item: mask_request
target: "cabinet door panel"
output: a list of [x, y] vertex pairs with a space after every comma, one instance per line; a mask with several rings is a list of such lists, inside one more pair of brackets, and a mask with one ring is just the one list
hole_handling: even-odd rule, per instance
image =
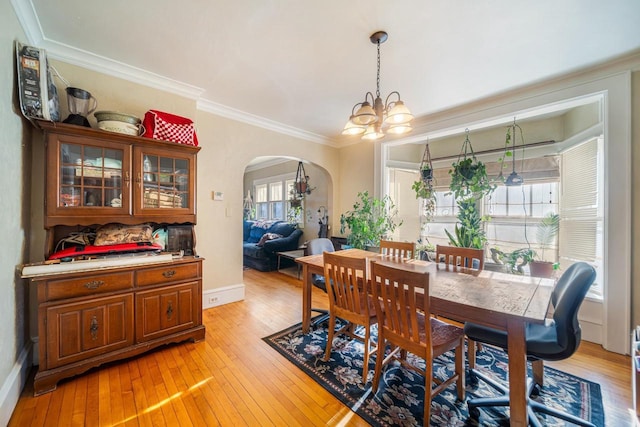
[[70, 363], [131, 345], [134, 341], [133, 330], [133, 294], [126, 294], [114, 297], [97, 298], [91, 301], [59, 305], [50, 307], [46, 309], [47, 365], [48, 369]]
[[188, 284], [178, 285], [155, 290], [136, 293], [136, 311], [137, 315], [136, 328], [136, 342], [142, 342], [146, 341], [195, 326], [198, 317], [195, 308], [194, 298], [198, 298], [198, 282], [193, 282]]
[[48, 139], [47, 180], [47, 217], [98, 216], [129, 216], [131, 212], [130, 199], [130, 166], [131, 146], [97, 139], [51, 133]]
[[134, 215], [195, 215], [195, 190], [196, 156], [192, 153], [160, 148], [156, 149], [144, 147], [134, 147], [133, 169], [136, 191], [134, 195]]

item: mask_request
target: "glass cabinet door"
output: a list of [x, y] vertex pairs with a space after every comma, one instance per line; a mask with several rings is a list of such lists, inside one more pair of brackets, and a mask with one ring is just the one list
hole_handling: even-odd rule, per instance
[[135, 209], [142, 211], [156, 210], [160, 211], [175, 210], [188, 213], [195, 213], [194, 189], [195, 171], [195, 157], [190, 154], [179, 154], [174, 151], [161, 149], [155, 150], [136, 147], [134, 154], [135, 170], [137, 185], [142, 191], [136, 198]]
[[52, 169], [48, 174], [48, 180], [53, 178], [56, 183], [57, 194], [52, 198], [53, 194], [49, 193], [48, 207], [53, 208], [55, 214], [72, 215], [106, 214], [111, 215], [128, 214], [130, 205], [129, 200], [130, 183], [129, 160], [130, 147], [117, 144], [102, 143], [94, 145], [80, 139], [68, 138], [60, 138], [51, 154], [57, 157], [54, 162], [49, 163]]

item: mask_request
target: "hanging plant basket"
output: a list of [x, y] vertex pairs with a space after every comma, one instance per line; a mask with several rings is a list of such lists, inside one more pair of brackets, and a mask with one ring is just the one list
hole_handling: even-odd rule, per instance
[[462, 146], [460, 154], [456, 162], [452, 164], [452, 169], [448, 171], [451, 177], [450, 190], [454, 195], [456, 200], [479, 199], [490, 194], [495, 190], [496, 186], [492, 181], [487, 174], [485, 165], [475, 157], [469, 138], [469, 132], [467, 128], [465, 139]]
[[435, 199], [435, 195], [433, 187], [433, 169], [429, 149], [429, 144], [427, 143], [425, 147], [425, 151], [420, 166], [420, 180], [416, 181], [412, 184], [412, 188], [416, 193], [416, 198], [421, 198], [425, 200]]
[[426, 181], [431, 181], [433, 178], [433, 169], [429, 167], [421, 169], [421, 176], [423, 181], [428, 182]]
[[308, 184], [305, 182], [296, 182], [296, 192], [299, 194], [304, 194], [306, 193], [308, 188]]

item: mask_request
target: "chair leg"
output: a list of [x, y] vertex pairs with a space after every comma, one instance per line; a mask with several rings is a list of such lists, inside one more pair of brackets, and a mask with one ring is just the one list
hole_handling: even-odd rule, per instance
[[457, 394], [459, 401], [464, 402], [465, 398], [465, 378], [464, 355], [464, 338], [462, 338], [459, 344], [455, 350], [455, 371], [458, 377], [456, 382]]
[[362, 373], [362, 381], [363, 385], [367, 383], [368, 377], [368, 370], [370, 354], [370, 326], [365, 326], [364, 349], [364, 355]]
[[471, 370], [475, 369], [476, 359], [476, 341], [469, 339], [467, 341], [467, 356], [469, 364], [469, 369]]
[[329, 320], [328, 333], [324, 359], [323, 360], [328, 362], [332, 349], [332, 344], [335, 331], [336, 320], [336, 316], [334, 314], [330, 314]]
[[532, 362], [533, 378], [534, 382], [542, 388], [543, 387], [544, 373], [544, 364], [543, 360], [534, 360]]
[[423, 426], [430, 426], [431, 404], [433, 396], [432, 392], [433, 390], [433, 360], [425, 360], [425, 386], [424, 409], [424, 413]]
[[559, 411], [553, 408], [548, 407], [536, 401], [530, 400], [529, 405], [533, 412], [540, 412], [569, 422], [573, 424], [588, 427], [596, 427], [593, 423], [587, 421], [579, 418], [567, 413]]
[[383, 338], [379, 331], [378, 340], [378, 348], [373, 380], [372, 387], [372, 391], [374, 395], [377, 392], [382, 371], [383, 367], [383, 360], [385, 355], [386, 345]]

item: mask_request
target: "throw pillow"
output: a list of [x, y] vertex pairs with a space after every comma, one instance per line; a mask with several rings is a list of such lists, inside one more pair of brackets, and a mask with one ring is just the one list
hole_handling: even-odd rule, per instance
[[95, 246], [101, 246], [128, 243], [149, 242], [153, 242], [153, 231], [151, 226], [147, 224], [133, 225], [127, 225], [115, 223], [111, 223], [99, 227], [96, 231], [96, 237], [94, 243]]
[[257, 242], [257, 246], [263, 246], [266, 241], [280, 238], [284, 237], [282, 235], [273, 233], [265, 233], [260, 239], [258, 243]]

